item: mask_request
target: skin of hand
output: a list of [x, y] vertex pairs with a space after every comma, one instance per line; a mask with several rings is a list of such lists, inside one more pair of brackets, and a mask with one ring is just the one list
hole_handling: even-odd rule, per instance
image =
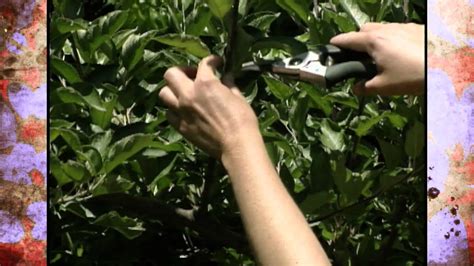
[[411, 23], [406, 24], [392, 23], [385, 24], [381, 23], [367, 23], [362, 26], [359, 32], [353, 32], [345, 33], [335, 36], [330, 40], [331, 44], [344, 48], [368, 53], [373, 59], [378, 69], [378, 74], [370, 80], [363, 82], [359, 82], [354, 88], [354, 92], [359, 95], [373, 95], [378, 94], [383, 96], [400, 95], [408, 94], [413, 95], [420, 95], [424, 93], [425, 83], [425, 33], [424, 26]]
[[197, 69], [189, 68], [169, 68], [164, 77], [168, 84], [159, 93], [161, 100], [169, 107], [168, 116], [170, 123], [190, 141], [216, 158], [221, 159], [229, 175], [246, 231], [259, 262], [264, 265], [330, 265], [328, 258], [304, 217], [284, 186], [269, 158], [258, 126], [258, 121], [252, 109], [235, 85], [228, 79], [222, 83], [215, 75], [215, 69], [220, 63], [220, 59], [214, 55], [202, 60]]
[[174, 67], [167, 70], [164, 75], [167, 84], [159, 93], [160, 98], [169, 108], [167, 115], [168, 120], [174, 128], [178, 130], [182, 135], [194, 144], [215, 158], [220, 159], [228, 147], [234, 149], [238, 147], [234, 142], [240, 142], [243, 136], [252, 136], [259, 135], [258, 121], [255, 114], [243, 96], [230, 79], [225, 80], [225, 85], [215, 76], [215, 68], [221, 64], [221, 59], [216, 56], [210, 56], [201, 61], [197, 69], [188, 67], [184, 68]]

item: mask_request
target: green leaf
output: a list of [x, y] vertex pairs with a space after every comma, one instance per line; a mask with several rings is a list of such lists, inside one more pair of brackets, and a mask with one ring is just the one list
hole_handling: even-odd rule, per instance
[[405, 146], [404, 145], [406, 154], [414, 158], [418, 157], [422, 152], [425, 144], [425, 125], [418, 121], [415, 121], [414, 125], [407, 131], [406, 135]]
[[110, 143], [112, 139], [112, 133], [111, 129], [101, 133], [97, 133], [93, 138], [91, 142], [91, 146], [95, 147], [100, 154], [102, 158], [106, 158], [108, 154], [107, 152], [109, 148]]
[[344, 9], [352, 18], [359, 28], [363, 25], [368, 22], [370, 22], [370, 19], [368, 15], [361, 11], [357, 3], [357, 1], [353, 0], [340, 0], [341, 5]]
[[160, 180], [161, 179], [169, 174], [173, 168], [177, 158], [179, 157], [177, 156], [175, 156], [171, 162], [163, 169], [160, 172], [151, 183], [149, 187], [151, 191], [152, 190], [153, 192], [153, 188], [157, 185]]
[[365, 116], [359, 116], [354, 118], [350, 123], [351, 128], [353, 129], [357, 136], [361, 137], [366, 135], [369, 134], [373, 127], [379, 123], [384, 117], [385, 116], [382, 115], [370, 118], [369, 118]]
[[161, 43], [182, 49], [186, 52], [201, 58], [209, 55], [210, 53], [209, 49], [199, 38], [195, 36], [175, 34], [168, 34], [157, 37], [151, 39], [155, 40]]
[[217, 17], [222, 20], [229, 11], [231, 10], [232, 6], [232, 0], [206, 0], [206, 2], [208, 5], [213, 15]]
[[203, 32], [205, 28], [209, 25], [212, 17], [212, 14], [209, 8], [205, 6], [199, 6], [197, 10], [189, 17], [189, 21], [187, 21], [186, 30], [186, 34], [197, 36], [200, 36]]
[[138, 219], [134, 219], [124, 216], [120, 216], [118, 212], [112, 211], [102, 215], [93, 222], [91, 223], [93, 224], [102, 226], [112, 228], [119, 232], [128, 239], [133, 239], [139, 237], [145, 230], [142, 222], [138, 221]]
[[392, 169], [400, 165], [400, 164], [403, 160], [403, 148], [399, 145], [395, 145], [385, 141], [380, 138], [377, 138], [377, 142], [378, 141], [381, 148], [382, 153], [384, 157], [385, 163], [389, 169]]
[[323, 119], [321, 123], [321, 135], [320, 140], [324, 147], [325, 147], [330, 150], [336, 151], [340, 151], [344, 150], [345, 146], [344, 139], [344, 133], [342, 130], [338, 131], [339, 130], [334, 130], [328, 119]]
[[347, 32], [356, 31], [356, 27], [353, 22], [349, 17], [337, 14], [335, 14], [333, 18], [334, 22], [338, 25], [339, 29], [343, 32]]
[[373, 183], [370, 172], [366, 172], [362, 174], [355, 172], [353, 172], [345, 166], [345, 159], [341, 156], [336, 159], [333, 165], [333, 169], [334, 181], [338, 189], [341, 193], [342, 199], [340, 202], [342, 206], [346, 206], [351, 203], [357, 200], [362, 193]]
[[77, 182], [84, 182], [88, 180], [91, 176], [89, 172], [86, 167], [82, 164], [78, 162], [70, 160], [63, 164], [62, 165], [64, 171], [71, 179]]
[[71, 84], [82, 82], [82, 80], [79, 75], [76, 69], [70, 64], [54, 56], [52, 56], [50, 61], [51, 63], [52, 71], [56, 74], [62, 77], [68, 82]]
[[280, 13], [277, 13], [269, 11], [262, 11], [260, 12], [256, 12], [248, 15], [245, 19], [246, 22], [247, 20], [247, 25], [257, 28], [264, 32], [268, 31], [271, 25], [280, 15]]
[[388, 171], [386, 171], [381, 174], [379, 182], [380, 184], [379, 190], [385, 190], [393, 186], [405, 178], [407, 174], [406, 169], [400, 168], [395, 168], [395, 169]]
[[285, 51], [292, 55], [295, 55], [306, 52], [308, 50], [306, 45], [293, 38], [289, 37], [277, 36], [262, 38], [257, 40], [252, 44], [251, 49], [252, 53], [255, 53], [261, 50], [268, 49], [280, 49]]
[[154, 137], [151, 135], [147, 135], [139, 133], [132, 135], [126, 137], [113, 144], [109, 151], [107, 159], [105, 163], [105, 173], [109, 173], [116, 167], [131, 157], [136, 154], [144, 148], [149, 146], [152, 142]]
[[87, 145], [82, 147], [83, 152], [81, 152], [77, 151], [76, 153], [80, 159], [86, 163], [86, 167], [91, 174], [94, 175], [98, 174], [101, 170], [103, 165], [103, 162], [102, 157], [100, 153], [95, 147], [90, 145]]
[[286, 99], [293, 94], [294, 90], [290, 87], [284, 83], [276, 79], [267, 76], [263, 76], [264, 79], [271, 93], [276, 97], [281, 100], [285, 100]]
[[312, 45], [327, 44], [333, 36], [337, 34], [336, 27], [329, 21], [324, 20], [320, 19], [316, 19], [314, 16], [310, 16], [309, 27], [310, 38], [310, 42]]
[[105, 111], [104, 107], [102, 106], [100, 102], [96, 101], [91, 101], [90, 98], [85, 97], [79, 92], [73, 88], [71, 87], [61, 87], [57, 89], [57, 93], [60, 99], [65, 103], [74, 103], [82, 105], [85, 104], [91, 108], [94, 108], [101, 111]]
[[104, 182], [97, 186], [92, 192], [93, 196], [97, 196], [105, 194], [118, 193], [125, 192], [131, 189], [134, 185], [134, 183], [120, 176], [116, 177], [117, 176], [107, 176], [104, 180]]
[[59, 33], [63, 34], [75, 31], [81, 29], [85, 29], [85, 28], [78, 20], [74, 20], [63, 17], [59, 17], [55, 19], [53, 23], [56, 27], [58, 29]]
[[118, 95], [111, 95], [107, 101], [103, 101], [97, 91], [98, 90], [92, 90], [91, 94], [83, 97], [90, 106], [90, 111], [92, 122], [103, 129], [107, 129], [110, 125], [113, 114], [113, 111], [116, 105], [118, 99]]
[[332, 111], [332, 106], [330, 102], [325, 97], [324, 99], [324, 95], [321, 90], [314, 88], [314, 86], [305, 83], [301, 83], [300, 86], [309, 96], [311, 98], [315, 105], [315, 107], [322, 110], [326, 116], [330, 115]]
[[77, 150], [81, 150], [81, 142], [79, 138], [75, 132], [69, 129], [63, 128], [58, 128], [54, 127], [56, 128], [50, 128], [50, 134], [53, 135], [60, 135], [64, 140], [71, 148], [71, 149], [75, 151]]
[[307, 23], [309, 20], [309, 8], [308, 1], [294, 0], [276, 0], [276, 2], [280, 7], [286, 11], [291, 15], [294, 17], [297, 17], [302, 20], [302, 21]]
[[398, 129], [403, 129], [407, 122], [407, 118], [396, 113], [388, 112], [385, 115], [385, 117], [387, 117], [392, 125]]
[[148, 43], [152, 37], [156, 35], [157, 31], [149, 31], [141, 35], [135, 34], [130, 34], [126, 40], [123, 44], [121, 53], [121, 57], [124, 65], [129, 72], [131, 72], [144, 55], [145, 51], [145, 47]]
[[335, 91], [337, 92], [328, 93], [324, 98], [334, 103], [339, 103], [346, 106], [356, 109], [358, 108], [358, 104], [356, 98], [352, 96], [348, 93], [340, 91]]
[[277, 146], [272, 142], [267, 142], [269, 143], [265, 143], [266, 150], [271, 160], [273, 165], [276, 166], [279, 160], [279, 156]]
[[329, 156], [319, 145], [315, 144], [311, 146], [311, 156], [310, 177], [309, 179], [311, 187], [311, 191], [316, 192], [329, 190], [334, 184], [333, 179], [331, 175], [330, 160]]
[[84, 11], [83, 4], [81, 1], [71, 0], [63, 0], [56, 3], [55, 4], [55, 8], [58, 12], [59, 13], [68, 18], [77, 18], [82, 16]]
[[61, 205], [61, 209], [64, 209], [84, 219], [95, 218], [97, 217], [87, 208], [81, 204], [77, 202], [71, 201], [69, 201]]
[[83, 105], [86, 103], [81, 94], [73, 88], [71, 87], [59, 87], [56, 92], [60, 99], [65, 103], [73, 103], [81, 105]]
[[166, 144], [159, 142], [154, 141], [154, 142], [150, 144], [150, 147], [153, 148], [166, 152], [184, 152], [184, 149], [182, 144], [180, 143], [174, 143]]
[[309, 107], [309, 98], [307, 98], [304, 92], [297, 100], [296, 104], [291, 108], [290, 113], [290, 118], [289, 120], [291, 128], [298, 134], [302, 134], [306, 122], [307, 114]]
[[49, 124], [50, 128], [54, 128], [55, 127], [60, 128], [64, 128], [69, 129], [74, 126], [75, 123], [74, 122], [70, 122], [66, 120], [62, 119], [51, 119]]
[[111, 12], [104, 16], [99, 18], [98, 24], [102, 35], [110, 34], [114, 34], [116, 32], [124, 25], [127, 20], [128, 16], [128, 12], [119, 10]]
[[308, 214], [314, 213], [316, 211], [321, 207], [330, 202], [330, 194], [326, 191], [321, 191], [308, 195], [299, 205], [299, 207], [303, 213]]
[[131, 34], [124, 43], [122, 47], [121, 57], [123, 61], [123, 63], [125, 67], [128, 71], [131, 71], [140, 60], [142, 57], [144, 53], [144, 51], [142, 43], [143, 40], [140, 35], [135, 34]]
[[73, 182], [73, 179], [72, 179], [64, 172], [62, 164], [56, 156], [50, 155], [49, 158], [50, 171], [55, 178], [59, 186], [60, 186]]

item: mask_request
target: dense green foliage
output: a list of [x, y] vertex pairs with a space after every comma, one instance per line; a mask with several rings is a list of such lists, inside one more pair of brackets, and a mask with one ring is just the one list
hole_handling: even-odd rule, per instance
[[[226, 55], [227, 65], [238, 77], [239, 64], [254, 57], [267, 58], [299, 53], [319, 44], [324, 44], [337, 33], [351, 31], [367, 21], [423, 22], [425, 9], [423, 1], [384, 0], [343, 0], [321, 1], [314, 9], [314, 1], [266, 0], [241, 0], [237, 17], [231, 16], [231, 0], [104, 0], [100, 1], [54, 0], [51, 16], [50, 47], [51, 60], [50, 93], [50, 219], [49, 260], [57, 265], [165, 265], [254, 264], [254, 259], [246, 239], [228, 177], [221, 165], [183, 139], [166, 121], [164, 108], [156, 96], [163, 85], [163, 73], [168, 67], [176, 65], [196, 65], [201, 58], [211, 53]], [[309, 223], [336, 265], [401, 265], [424, 264], [425, 178], [424, 97], [358, 98], [351, 93], [352, 80], [328, 90], [300, 82], [285, 80], [275, 76], [265, 75], [260, 77], [242, 77], [239, 84], [258, 116], [268, 152], [286, 187], [307, 217]], [[238, 19], [234, 44], [227, 44], [233, 19]]]

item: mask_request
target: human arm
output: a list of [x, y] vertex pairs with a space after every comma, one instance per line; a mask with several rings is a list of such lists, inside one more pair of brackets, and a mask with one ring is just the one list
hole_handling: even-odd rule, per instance
[[424, 26], [411, 23], [406, 24], [392, 23], [387, 24], [377, 23], [367, 23], [361, 27], [360, 32], [351, 32], [338, 35], [332, 38], [330, 43], [340, 47], [368, 53], [374, 60], [377, 66], [379, 73], [372, 79], [365, 82], [358, 83], [354, 88], [355, 94], [370, 95], [378, 94], [383, 96], [408, 94], [415, 95], [419, 95], [424, 93], [425, 73], [425, 43]]
[[275, 170], [267, 154], [255, 114], [237, 88], [230, 84], [224, 85], [214, 76], [214, 70], [218, 63], [218, 57], [212, 56], [203, 60], [197, 70], [186, 68], [172, 68], [166, 72], [165, 77], [168, 85], [161, 90], [160, 97], [169, 108], [168, 117], [171, 124], [176, 128], [190, 141], [216, 158], [221, 159], [229, 174], [246, 231], [259, 262], [265, 265], [330, 265], [329, 261], [323, 249], [298, 208], [286, 190]]

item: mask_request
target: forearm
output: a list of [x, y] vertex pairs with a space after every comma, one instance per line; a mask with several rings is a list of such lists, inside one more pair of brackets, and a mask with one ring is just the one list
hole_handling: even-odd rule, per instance
[[287, 191], [276, 172], [266, 152], [262, 138], [258, 136], [248, 138], [229, 153], [223, 155], [223, 163], [229, 174], [247, 233], [260, 262], [265, 265], [330, 265], [329, 261], [323, 249], [297, 206]]

